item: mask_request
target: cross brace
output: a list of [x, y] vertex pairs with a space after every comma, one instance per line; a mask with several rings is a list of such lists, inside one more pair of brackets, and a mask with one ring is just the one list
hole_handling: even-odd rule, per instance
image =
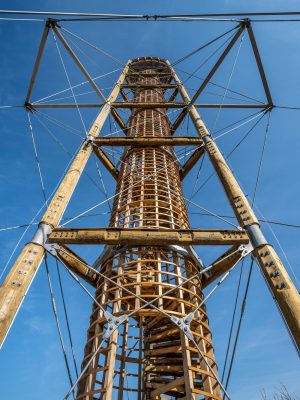
[[164, 146], [178, 146], [199, 145], [203, 145], [203, 140], [198, 137], [113, 137], [115, 138], [107, 137], [99, 137], [93, 140], [94, 145], [99, 146], [128, 146], [141, 147]]

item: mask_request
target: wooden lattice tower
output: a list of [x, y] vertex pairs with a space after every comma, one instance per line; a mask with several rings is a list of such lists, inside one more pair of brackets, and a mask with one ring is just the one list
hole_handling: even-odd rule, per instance
[[[251, 26], [249, 21], [242, 21], [225, 49], [191, 100], [170, 63], [156, 58], [140, 58], [127, 63], [107, 100], [65, 39], [55, 20], [49, 20], [45, 27], [25, 103], [28, 112], [52, 105], [39, 103], [31, 104], [31, 95], [49, 30], [61, 41], [103, 103], [83, 105], [77, 104], [72, 107], [101, 106], [100, 111], [50, 203], [31, 242], [24, 247], [0, 289], [0, 344], [4, 341], [33, 279], [46, 252], [57, 258], [75, 278], [77, 274], [96, 290], [81, 375], [66, 397], [66, 400], [77, 386], [77, 399], [125, 399], [128, 394], [130, 398], [141, 400], [177, 398], [192, 399], [213, 399], [230, 398], [219, 380], [202, 290], [231, 269], [250, 252], [258, 263], [297, 347], [300, 348], [300, 303], [299, 294], [274, 249], [265, 239], [256, 216], [197, 110], [196, 100], [243, 32], [248, 31], [267, 99], [267, 104], [221, 105], [233, 108], [264, 108], [267, 112], [272, 106], [272, 100]], [[219, 177], [239, 225], [238, 230], [203, 230], [190, 228], [181, 185], [183, 179], [205, 152]], [[61, 219], [89, 157], [94, 152], [118, 183], [109, 228], [58, 228]], [[193, 250], [193, 245], [232, 246], [205, 270]], [[66, 245], [70, 244], [105, 244], [105, 250], [92, 267]], [[110, 113], [126, 135], [120, 138], [101, 137], [101, 129]], [[199, 137], [176, 137], [174, 134], [188, 112]], [[119, 171], [104, 151], [102, 146], [125, 146]], [[173, 146], [192, 145], [197, 146], [183, 166], [177, 158]], [[117, 112], [118, 107], [131, 109], [130, 121], [126, 124]], [[170, 122], [167, 111], [176, 108], [181, 109], [174, 123]], [[132, 99], [125, 95], [124, 88], [132, 91]], [[168, 100], [165, 95], [167, 89], [174, 89]], [[58, 109], [72, 105], [54, 104]], [[182, 97], [182, 102], [175, 102], [178, 94]], [[208, 107], [221, 107], [219, 103]], [[120, 94], [124, 101], [118, 101]]]
[[[186, 285], [164, 296], [171, 288], [197, 273], [198, 268], [189, 254], [180, 246], [176, 251], [169, 246], [151, 247], [124, 245], [115, 249], [112, 255], [101, 262], [100, 271], [123, 287], [130, 289], [134, 293], [130, 295], [112, 282], [107, 282], [101, 276], [97, 283], [96, 299], [113, 315], [135, 312], [129, 320], [124, 322], [120, 331], [116, 330], [89, 368], [79, 386], [78, 399], [89, 399], [94, 395], [101, 394], [100, 398], [107, 399], [114, 398], [127, 399], [126, 390], [137, 399], [157, 399], [170, 395], [191, 398], [198, 393], [210, 398], [220, 398], [220, 389], [217, 382], [212, 376], [204, 361], [200, 359], [196, 348], [173, 322], [159, 311], [162, 310], [178, 317], [183, 317], [190, 313], [202, 300], [201, 281], [198, 276]], [[116, 193], [110, 224], [112, 228], [133, 228], [165, 230], [190, 229], [179, 175], [179, 166], [172, 146], [152, 146], [146, 147], [127, 146], [122, 157], [122, 165], [118, 175]], [[127, 83], [138, 86], [134, 90], [134, 101], [141, 103], [164, 102], [164, 90], [160, 86], [169, 82], [172, 77], [170, 68], [165, 62], [152, 58], [141, 58], [130, 63], [130, 73]], [[170, 137], [170, 122], [166, 113], [166, 108], [146, 109], [133, 109], [129, 125], [128, 137], [137, 138]], [[216, 371], [210, 331], [204, 305], [193, 318], [192, 327], [198, 344]], [[83, 367], [100, 343], [107, 321], [103, 316], [103, 312], [98, 306], [94, 305]], [[155, 299], [156, 310], [151, 307], [140, 308], [144, 305], [134, 294], [148, 301]]]

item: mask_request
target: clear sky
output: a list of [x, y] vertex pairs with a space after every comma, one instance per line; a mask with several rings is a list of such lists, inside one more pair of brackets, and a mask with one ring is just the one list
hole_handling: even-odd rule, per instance
[[[38, 400], [63, 399], [69, 385], [52, 312], [44, 265], [42, 265], [32, 285], [0, 354], [0, 397], [9, 399]], [[271, 394], [282, 381], [294, 394], [300, 395], [299, 360], [259, 270], [255, 265], [229, 390], [233, 400], [259, 400], [262, 388]], [[79, 35], [124, 62], [131, 58], [148, 55], [166, 58], [173, 62], [234, 26], [232, 22], [134, 22], [92, 22], [88, 23], [63, 23], [62, 26]], [[300, 225], [299, 200], [299, 152], [300, 146], [299, 123], [300, 111], [275, 108], [271, 114], [260, 180], [255, 202], [256, 210], [267, 219]], [[29, 223], [44, 203], [26, 113], [23, 108], [0, 109], [1, 142], [0, 175], [0, 229]], [[300, 8], [297, 0], [278, 1], [183, 1], [90, 1], [12, 1], [0, 1], [0, 9], [47, 10], [139, 14], [296, 10]], [[275, 105], [300, 107], [299, 89], [300, 85], [300, 22], [294, 23], [253, 23], [254, 29]], [[43, 27], [43, 22], [11, 22], [0, 21], [1, 72], [0, 105], [22, 105], [24, 100]], [[47, 110], [32, 116], [34, 134], [47, 196], [51, 194], [69, 162], [68, 152], [73, 154], [80, 144], [84, 131], [76, 110], [59, 111]], [[264, 102], [265, 98], [246, 34], [236, 45], [228, 59], [214, 78], [214, 82]], [[239, 274], [239, 266], [207, 303], [217, 360], [222, 371], [227, 340]], [[250, 199], [252, 199], [268, 118], [264, 117], [229, 159], [232, 168]], [[227, 134], [218, 139], [218, 144], [226, 156], [260, 118], [258, 117], [230, 132], [219, 130], [240, 119], [254, 114], [255, 110], [202, 110], [201, 114], [216, 138], [222, 132]], [[62, 272], [77, 360], [80, 366], [92, 301]], [[33, 101], [67, 88], [68, 84], [53, 40], [50, 34], [33, 95]], [[115, 71], [97, 80], [106, 95], [121, 71], [119, 64], [64, 33], [93, 77]], [[282, 257], [295, 282], [300, 279], [299, 262], [299, 229], [271, 225], [278, 242], [264, 223], [264, 233]], [[88, 176], [83, 175], [65, 216], [71, 217], [106, 199], [99, 187], [99, 179], [93, 158], [87, 165]], [[233, 216], [217, 178], [213, 177], [192, 199], [197, 203], [215, 213], [228, 216]], [[178, 73], [183, 81], [209, 57], [196, 74], [203, 78], [217, 57], [224, 39], [178, 65]], [[0, 231], [0, 275], [25, 228]], [[230, 228], [228, 224], [214, 218], [200, 215], [203, 210], [190, 205], [192, 228]], [[184, 185], [186, 198], [190, 198], [196, 181], [195, 192], [213, 171], [206, 159], [197, 181], [198, 165], [186, 179]], [[92, 212], [98, 215], [74, 221], [70, 226], [106, 226], [108, 219], [109, 208], [107, 202]], [[59, 314], [67, 347], [70, 354], [59, 294], [55, 264], [51, 261], [50, 266]], [[198, 102], [217, 102], [223, 99], [224, 89], [210, 84]], [[62, 49], [62, 54], [72, 85], [84, 80]], [[196, 249], [206, 266], [223, 250], [202, 247]], [[88, 247], [80, 250], [80, 254], [91, 264], [102, 248]], [[104, 185], [109, 196], [114, 195], [114, 184], [101, 166]], [[194, 78], [185, 83], [190, 95], [200, 85], [201, 80]], [[82, 112], [85, 125], [89, 127], [97, 110]], [[188, 119], [179, 130], [179, 134], [195, 134]], [[224, 102], [239, 102], [246, 99], [228, 91]], [[56, 125], [49, 120], [49, 115], [72, 127], [72, 132]], [[103, 135], [117, 131], [112, 120], [104, 126]], [[20, 242], [21, 246], [30, 240], [35, 227], [28, 230]], [[93, 94], [84, 94], [78, 101], [98, 101]], [[242, 294], [250, 262], [246, 261], [244, 269], [242, 287]], [[81, 94], [91, 89], [87, 86], [76, 89], [76, 94]], [[112, 158], [118, 159], [118, 153], [114, 154], [109, 150]], [[6, 268], [11, 266], [17, 251]]]

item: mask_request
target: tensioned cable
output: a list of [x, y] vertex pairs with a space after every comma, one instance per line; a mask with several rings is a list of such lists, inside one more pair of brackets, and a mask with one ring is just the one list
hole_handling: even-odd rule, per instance
[[[246, 95], [240, 92], [230, 89], [228, 89], [228, 92], [234, 93], [246, 98], [250, 100], [252, 100], [259, 103], [264, 104], [264, 103], [256, 99]], [[199, 80], [203, 81], [206, 79], [192, 74], [191, 73], [181, 69], [182, 68], [177, 68], [177, 70], [185, 74], [195, 78]], [[210, 80], [208, 83], [208, 85], [210, 85], [218, 87], [222, 89], [225, 89], [225, 87]], [[186, 82], [185, 80], [184, 82]]]
[[72, 336], [70, 326], [68, 314], [65, 299], [61, 276], [59, 268], [57, 259], [55, 259], [56, 261], [56, 267], [58, 278], [60, 290], [63, 306], [65, 318], [68, 334], [69, 340], [72, 356], [74, 367], [76, 374], [77, 379], [78, 377], [78, 370], [76, 361], [74, 348]]
[[228, 79], [226, 87], [223, 94], [220, 106], [218, 109], [218, 111], [212, 127], [211, 134], [212, 138], [217, 124], [218, 123], [222, 108], [233, 76], [235, 69], [239, 56], [242, 46], [244, 38], [244, 32], [243, 32], [240, 39], [240, 43], [236, 54], [232, 68]]
[[[237, 345], [240, 333], [241, 326], [244, 314], [247, 297], [252, 275], [254, 259], [253, 257], [252, 259], [250, 267], [248, 274], [246, 287], [244, 296], [240, 315], [238, 323], [238, 327], [237, 329], [230, 361], [225, 386], [227, 390], [229, 383], [233, 365], [237, 347]], [[269, 131], [270, 123], [270, 113], [269, 113], [266, 127], [265, 132], [264, 138], [258, 170], [252, 199], [251, 202], [251, 206], [253, 206], [256, 196], [262, 168], [265, 151], [267, 139]], [[229, 340], [231, 340], [231, 336], [229, 336]], [[238, 291], [236, 295], [238, 297]], [[223, 374], [225, 370], [225, 364], [224, 369]], [[232, 320], [232, 325], [234, 322]], [[237, 297], [236, 300], [237, 302]]]
[[44, 113], [39, 110], [38, 110], [34, 113], [35, 117], [37, 114], [46, 119], [53, 124], [54, 124], [58, 126], [68, 132], [69, 132], [83, 140], [85, 140], [85, 137], [82, 136], [80, 131], [68, 125], [67, 125], [61, 121], [49, 115]]
[[45, 190], [44, 182], [42, 174], [41, 168], [37, 151], [32, 124], [30, 116], [30, 112], [27, 112], [30, 133], [33, 145], [35, 157], [35, 159], [37, 166], [38, 171], [43, 195], [46, 205], [48, 205], [47, 200], [47, 198]]
[[[250, 128], [242, 138], [234, 147], [225, 157], [225, 160], [228, 160], [233, 153], [242, 143], [249, 135], [263, 118], [265, 114], [263, 114], [255, 124]], [[214, 175], [215, 177], [216, 172], [214, 171], [209, 175], [197, 190], [196, 192], [195, 190], [193, 197], [191, 198], [194, 198], [199, 192], [208, 182]]]
[[215, 38], [203, 45], [191, 52], [184, 56], [179, 59], [175, 60], [171, 65], [174, 66], [184, 61], [190, 57], [214, 43], [231, 32], [237, 29], [238, 29], [239, 25], [229, 30]]
[[23, 15], [42, 15], [46, 16], [50, 15], [61, 16], [77, 16], [88, 17], [127, 18], [147, 18], [145, 19], [154, 18], [154, 19], [161, 18], [167, 18], [180, 17], [184, 18], [193, 17], [191, 18], [200, 17], [221, 17], [244, 16], [300, 16], [300, 11], [282, 11], [260, 12], [248, 12], [214, 13], [208, 13], [186, 14], [164, 14], [160, 15], [136, 14], [127, 14], [105, 13], [92, 13], [72, 12], [50, 11], [40, 11], [18, 10], [0, 10], [0, 14]]
[[[46, 271], [49, 289], [51, 300], [52, 307], [58, 332], [61, 348], [63, 355], [68, 375], [68, 376], [71, 386], [73, 385], [73, 381], [72, 379], [71, 372], [69, 364], [65, 347], [61, 330], [57, 311], [52, 284], [48, 266], [47, 255], [46, 253], [44, 259], [45, 263]], [[75, 400], [75, 396], [73, 395], [74, 400]]]
[[[44, 128], [46, 131], [52, 138], [62, 149], [70, 158], [73, 156], [71, 152], [68, 151], [64, 145], [50, 129], [48, 126], [43, 123], [38, 116], [39, 115], [34, 114], [35, 117]], [[104, 182], [101, 182], [101, 180], [100, 180], [101, 186], [97, 184], [97, 183], [93, 177], [84, 169], [83, 173], [94, 185], [103, 195], [107, 197], [107, 193], [105, 188], [104, 186]], [[102, 178], [100, 170], [98, 171], [97, 172], [99, 177], [99, 173], [101, 177]], [[110, 206], [108, 203], [109, 208], [110, 210]]]
[[[49, 95], [40, 99], [39, 99], [32, 103], [33, 105], [36, 103], [42, 102], [47, 99], [66, 92], [71, 90], [69, 86], [68, 88], [58, 91], [51, 95]], [[102, 78], [119, 71], [123, 69], [122, 68], [118, 68], [109, 72], [95, 77], [90, 79], [94, 82], [97, 80]], [[72, 89], [82, 86], [90, 82], [86, 80], [87, 81], [83, 81], [78, 84], [72, 86]]]
[[[234, 33], [228, 37], [224, 42], [222, 42], [220, 46], [219, 46], [207, 57], [201, 63], [192, 73], [185, 73], [189, 76], [183, 81], [183, 85], [185, 85], [190, 79], [194, 77], [197, 78], [197, 77], [195, 74], [217, 54], [234, 36], [236, 34]], [[180, 69], [176, 68], [176, 69], [180, 71]]]
[[[73, 98], [73, 96], [66, 96], [58, 98], [57, 98], [44, 101], [42, 104], [46, 104], [53, 103], [57, 101], [59, 101]], [[79, 97], [90, 94], [94, 94], [96, 92], [93, 90], [84, 92], [80, 93], [74, 95], [77, 97]], [[108, 90], [113, 88], [113, 86], [109, 86], [111, 87], [100, 88], [101, 92], [102, 91]]]
[[124, 62], [117, 58], [113, 56], [107, 52], [95, 45], [84, 39], [78, 35], [72, 32], [67, 29], [62, 27], [61, 29], [68, 33], [70, 35], [74, 37], [84, 43], [96, 50], [110, 59], [123, 66], [124, 64]]
[[[39, 210], [38, 210], [34, 216], [30, 221], [29, 224], [26, 224], [26, 228], [20, 237], [12, 251], [7, 262], [6, 263], [3, 270], [2, 271], [0, 277], [0, 281], [3, 276], [15, 253], [24, 237], [29, 229], [35, 222], [36, 217], [37, 217], [44, 208], [46, 205], [45, 201]], [[47, 200], [48, 202], [57, 189], [65, 175], [65, 174], [73, 160], [76, 154], [76, 152], [74, 155], [67, 165], [67, 166], [57, 184], [52, 192], [48, 198]]]
[[215, 141], [220, 138], [243, 126], [257, 118], [261, 116], [265, 115], [266, 111], [267, 110], [262, 110], [252, 117], [246, 121], [230, 129], [215, 137], [214, 140]]
[[[265, 223], [273, 225], [276, 225], [289, 228], [293, 228], [300, 229], [300, 225], [285, 223], [277, 221], [272, 221], [258, 218], [259, 223]], [[29, 226], [29, 224], [20, 224], [22, 225], [17, 225], [5, 227], [0, 227], [0, 232], [2, 232], [23, 228], [25, 228]], [[90, 218], [98, 216], [108, 215], [111, 213], [107, 212], [103, 212], [101, 213], [97, 213], [87, 214], [78, 218]], [[214, 216], [208, 213], [202, 212], [189, 212], [189, 214], [194, 215], [199, 215], [211, 217], [215, 217]], [[217, 214], [227, 219], [233, 219], [237, 218], [234, 216]], [[69, 217], [67, 218], [63, 218], [62, 221], [67, 221], [74, 217]], [[30, 225], [31, 226], [40, 224], [38, 223], [40, 222], [35, 222]]]
[[242, 276], [243, 274], [244, 260], [242, 260], [240, 272], [239, 276], [238, 281], [237, 289], [235, 299], [233, 312], [230, 327], [229, 335], [227, 343], [225, 357], [222, 374], [221, 379], [222, 383], [224, 381], [224, 377], [226, 369], [229, 352], [231, 344], [231, 340], [233, 332], [234, 325], [235, 319], [238, 303], [239, 295], [241, 286]]
[[73, 90], [69, 76], [63, 59], [60, 49], [57, 42], [56, 37], [54, 33], [53, 29], [51, 29], [53, 39], [58, 52], [61, 63], [62, 64], [65, 75], [69, 84], [69, 87], [71, 91], [74, 101], [75, 104], [78, 111], [79, 116], [86, 136], [87, 136], [87, 132], [85, 124], [80, 110]]
[[244, 315], [248, 293], [253, 268], [254, 258], [252, 258], [249, 270], [246, 286], [244, 295], [242, 303], [238, 325], [235, 339], [231, 358], [229, 366], [229, 368], [225, 385], [226, 390], [227, 389], [232, 370], [234, 358], [234, 356], [236, 352], [237, 344], [240, 332], [242, 320]]

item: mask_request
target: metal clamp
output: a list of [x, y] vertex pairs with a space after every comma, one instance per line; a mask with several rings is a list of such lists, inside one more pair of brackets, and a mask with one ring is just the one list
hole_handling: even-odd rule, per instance
[[109, 339], [109, 338], [112, 334], [122, 323], [128, 319], [128, 315], [124, 315], [117, 317], [113, 315], [107, 311], [104, 312], [104, 317], [105, 317], [108, 323], [107, 329], [105, 331], [103, 335], [103, 339], [105, 340]]
[[175, 316], [171, 316], [170, 319], [171, 317], [172, 322], [174, 322], [178, 327], [190, 340], [194, 340], [194, 337], [192, 332], [190, 328], [190, 324], [194, 316], [194, 314], [193, 312], [182, 318], [179, 318]]
[[241, 256], [244, 258], [245, 257], [249, 254], [254, 250], [254, 248], [251, 242], [247, 243], [249, 244], [244, 244], [239, 246], [238, 250], [241, 252]]
[[44, 249], [48, 252], [55, 257], [57, 256], [57, 251], [60, 250], [60, 246], [58, 244], [54, 243], [47, 243], [45, 244], [44, 245]]

